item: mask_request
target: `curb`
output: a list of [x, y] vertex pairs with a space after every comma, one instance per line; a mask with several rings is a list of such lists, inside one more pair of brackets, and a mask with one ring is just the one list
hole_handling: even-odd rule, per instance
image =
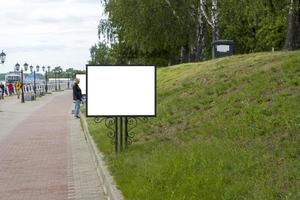
[[124, 200], [124, 198], [120, 190], [118, 190], [112, 176], [110, 174], [107, 168], [103, 158], [104, 158], [103, 154], [99, 151], [92, 138], [89, 132], [89, 131], [86, 118], [81, 112], [80, 119], [81, 121], [84, 134], [90, 150], [92, 153], [93, 159], [95, 163], [98, 176], [99, 176], [100, 180], [103, 185], [104, 191], [107, 196], [107, 200]]

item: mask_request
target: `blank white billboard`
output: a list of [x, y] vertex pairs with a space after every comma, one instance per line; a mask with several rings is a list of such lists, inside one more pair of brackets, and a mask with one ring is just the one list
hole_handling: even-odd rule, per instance
[[76, 78], [79, 78], [80, 80], [79, 86], [83, 95], [86, 95], [86, 74], [76, 74]]
[[87, 116], [156, 116], [156, 66], [87, 66]]

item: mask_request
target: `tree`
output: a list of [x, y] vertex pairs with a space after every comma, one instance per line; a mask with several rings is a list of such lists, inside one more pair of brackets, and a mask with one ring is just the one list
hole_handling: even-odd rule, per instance
[[[211, 58], [211, 42], [221, 38], [234, 40], [236, 53], [246, 53], [262, 51], [269, 51], [273, 46], [276, 50], [286, 46], [296, 45], [291, 48], [297, 48], [300, 42], [299, 31], [300, 12], [299, 9], [299, 0], [229, 0], [223, 1], [211, 0], [107, 0], [102, 0], [107, 16], [100, 20], [99, 27], [99, 39], [106, 44], [108, 49], [102, 51], [103, 55], [96, 59], [98, 46], [92, 47], [91, 52], [92, 61], [104, 59], [104, 55], [108, 54], [109, 62], [113, 63], [152, 64], [163, 66], [177, 63], [199, 61]], [[286, 22], [287, 15], [289, 20], [288, 25]]]
[[274, 0], [263, 0], [265, 1], [257, 0], [246, 1], [236, 0], [227, 0], [225, 1], [220, 1], [219, 8], [220, 9], [219, 16], [222, 20], [220, 20], [220, 28], [222, 31], [222, 37], [228, 39], [234, 40], [235, 44], [235, 52], [238, 54], [265, 51], [270, 51], [274, 47], [277, 51], [283, 48], [287, 26], [285, 21], [287, 12], [286, 13], [287, 0], [280, 1]]
[[200, 61], [204, 59], [205, 41], [205, 33], [207, 29], [205, 22], [205, 17], [202, 11], [202, 5], [200, 2], [199, 5], [197, 7], [197, 21], [196, 32], [195, 47], [195, 61]]
[[[136, 52], [137, 59], [140, 63], [140, 58], [150, 61], [157, 60], [164, 60], [165, 64], [174, 64], [180, 62], [187, 62], [201, 59], [204, 56], [198, 55], [203, 53], [204, 45], [204, 36], [205, 27], [203, 15], [200, 13], [199, 1], [193, 0], [182, 0], [178, 1], [164, 0], [155, 0], [151, 1], [143, 0], [119, 0], [117, 1], [109, 1], [106, 5], [108, 17], [118, 38], [117, 41], [122, 43], [126, 43], [126, 47], [131, 47], [132, 51]], [[101, 28], [109, 26], [100, 25]], [[102, 30], [101, 32], [107, 32]]]
[[300, 13], [300, 5], [299, 7], [300, 1], [294, 0], [290, 0], [289, 6], [288, 21], [288, 26], [285, 43], [284, 45], [284, 49], [288, 50], [292, 50], [296, 49], [299, 45], [299, 31]]
[[96, 46], [96, 44], [91, 47], [90, 49], [91, 61], [90, 59], [89, 64], [97, 65], [98, 64], [108, 64], [112, 63], [110, 61], [109, 48], [106, 44], [99, 42]]
[[200, 6], [202, 14], [205, 18], [208, 24], [211, 26], [212, 30], [212, 39], [213, 41], [221, 39], [220, 38], [219, 21], [219, 15], [218, 4], [218, 0], [211, 0], [211, 16], [209, 17], [206, 11], [207, 5], [207, 4], [206, 0], [200, 0]]

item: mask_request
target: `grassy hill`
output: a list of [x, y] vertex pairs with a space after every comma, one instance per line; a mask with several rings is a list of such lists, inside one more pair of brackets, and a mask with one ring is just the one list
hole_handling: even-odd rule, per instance
[[108, 130], [101, 124], [96, 124], [89, 118], [90, 130], [98, 146], [105, 155], [111, 171], [119, 187], [127, 199], [134, 200], [164, 200], [173, 199], [184, 200], [215, 199], [251, 199], [255, 200], [266, 199], [300, 199], [300, 52], [289, 52], [262, 53], [229, 57], [200, 63], [185, 64], [158, 69], [158, 114], [156, 118], [152, 118], [146, 123], [140, 123], [135, 131], [137, 135], [129, 149], [116, 156], [113, 151], [113, 147], [106, 135]]

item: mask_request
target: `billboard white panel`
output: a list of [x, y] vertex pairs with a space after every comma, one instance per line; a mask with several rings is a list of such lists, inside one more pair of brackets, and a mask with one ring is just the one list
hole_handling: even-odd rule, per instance
[[76, 74], [76, 78], [79, 78], [80, 80], [79, 86], [83, 95], [86, 95], [86, 74]]
[[156, 116], [156, 66], [87, 66], [87, 116]]

